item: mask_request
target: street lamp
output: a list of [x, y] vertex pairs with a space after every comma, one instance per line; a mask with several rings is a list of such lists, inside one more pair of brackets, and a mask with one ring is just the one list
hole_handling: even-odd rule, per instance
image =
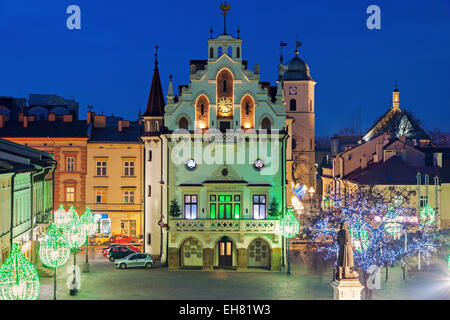
[[287, 211], [285, 216], [281, 219], [280, 224], [280, 228], [282, 236], [283, 236], [288, 240], [287, 243], [287, 274], [291, 274], [290, 269], [290, 239], [294, 237], [298, 234], [300, 226], [300, 225], [297, 219], [293, 213], [293, 209], [291, 207], [287, 207]]
[[12, 247], [11, 255], [6, 260], [0, 267], [0, 298], [3, 300], [35, 300], [38, 298], [40, 290], [40, 286], [38, 274], [35, 268], [22, 254], [18, 244], [16, 242]]
[[54, 300], [56, 300], [56, 280], [57, 268], [64, 266], [68, 262], [70, 255], [70, 251], [69, 244], [67, 240], [53, 223], [49, 228], [48, 233], [44, 236], [40, 242], [39, 253], [40, 258], [44, 265], [50, 268], [54, 268]]
[[88, 250], [88, 237], [94, 235], [97, 229], [97, 225], [89, 207], [86, 207], [86, 209], [82, 216], [80, 218], [80, 222], [83, 226], [85, 230], [86, 234], [86, 261], [84, 267], [83, 272], [89, 272]]
[[[76, 278], [76, 255], [79, 247], [85, 244], [86, 238], [86, 232], [82, 224], [80, 223], [78, 215], [73, 206], [69, 209], [70, 220], [66, 224], [64, 228], [64, 234], [69, 243], [69, 247], [74, 254], [74, 258], [73, 283], [75, 284], [77, 279]], [[74, 291], [75, 295], [77, 291], [76, 285]]]

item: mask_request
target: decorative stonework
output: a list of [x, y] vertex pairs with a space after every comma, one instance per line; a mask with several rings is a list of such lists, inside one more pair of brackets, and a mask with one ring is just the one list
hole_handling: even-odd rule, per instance
[[222, 165], [222, 166], [215, 170], [212, 174], [208, 180], [221, 181], [225, 180], [226, 181], [244, 180], [235, 172], [235, 171], [228, 166], [226, 165]]
[[360, 283], [359, 279], [343, 279], [341, 280], [337, 280], [333, 281], [332, 286], [334, 289], [334, 300], [361, 300], [361, 293], [364, 286]]

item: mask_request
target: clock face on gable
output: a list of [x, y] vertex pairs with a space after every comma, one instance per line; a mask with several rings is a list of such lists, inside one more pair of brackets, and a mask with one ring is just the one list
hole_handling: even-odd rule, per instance
[[292, 95], [296, 95], [297, 93], [297, 87], [289, 87], [289, 94]]
[[230, 98], [224, 97], [220, 99], [219, 99], [217, 107], [219, 112], [225, 114], [230, 113], [232, 110], [232, 101]]

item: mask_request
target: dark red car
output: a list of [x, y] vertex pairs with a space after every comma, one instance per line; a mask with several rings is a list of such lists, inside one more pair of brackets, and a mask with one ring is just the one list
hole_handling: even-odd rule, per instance
[[135, 252], [139, 253], [141, 252], [140, 248], [137, 247], [130, 244], [122, 245], [124, 244], [113, 244], [112, 246], [106, 247], [102, 249], [102, 252], [105, 258], [108, 254], [110, 249], [117, 247], [126, 247]]
[[114, 243], [128, 243], [132, 241], [134, 239], [130, 237], [125, 235], [114, 235], [110, 237], [109, 242]]

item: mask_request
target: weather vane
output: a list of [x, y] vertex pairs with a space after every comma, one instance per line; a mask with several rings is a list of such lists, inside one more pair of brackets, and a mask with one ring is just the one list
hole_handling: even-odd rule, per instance
[[225, 1], [224, 3], [220, 5], [220, 9], [223, 11], [222, 14], [224, 17], [224, 35], [226, 35], [226, 17], [228, 13], [228, 12], [230, 9], [230, 5]]
[[155, 65], [156, 67], [158, 63], [157, 58], [157, 52], [159, 47], [156, 45], [155, 48], [155, 55], [154, 53], [155, 59]]

